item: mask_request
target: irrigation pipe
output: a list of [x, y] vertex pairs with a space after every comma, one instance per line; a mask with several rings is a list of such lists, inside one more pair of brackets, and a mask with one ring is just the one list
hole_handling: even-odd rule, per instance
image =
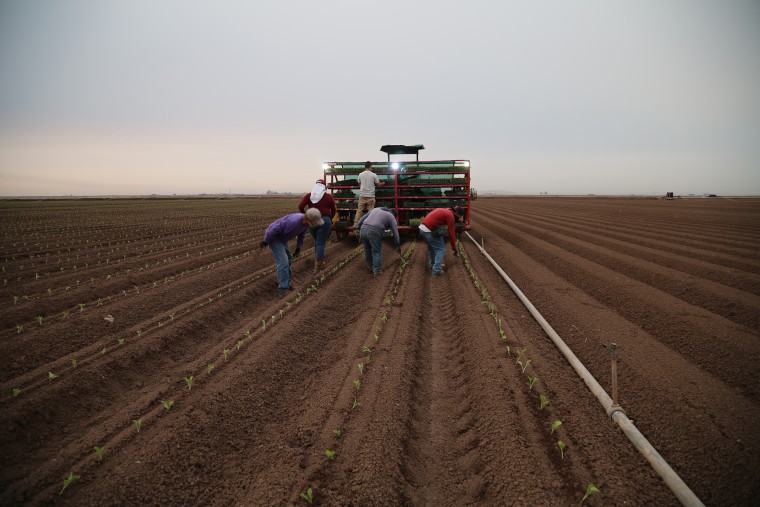
[[617, 423], [632, 443], [643, 455], [684, 506], [699, 506], [704, 507], [704, 505], [634, 425], [619, 406], [613, 405], [612, 400], [590, 373], [522, 292], [486, 251], [469, 233], [465, 233], [503, 278], [569, 362], [601, 404], [610, 418]]

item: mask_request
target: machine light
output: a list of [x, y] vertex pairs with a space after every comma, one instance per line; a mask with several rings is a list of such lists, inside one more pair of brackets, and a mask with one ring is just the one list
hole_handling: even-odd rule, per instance
[[401, 165], [397, 162], [393, 162], [391, 165], [391, 169], [394, 170], [399, 170], [400, 166]]

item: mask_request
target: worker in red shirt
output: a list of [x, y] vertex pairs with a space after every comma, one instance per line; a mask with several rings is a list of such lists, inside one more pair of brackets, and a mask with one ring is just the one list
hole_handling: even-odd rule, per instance
[[315, 227], [309, 226], [309, 232], [315, 240], [315, 255], [314, 274], [324, 268], [325, 247], [331, 232], [332, 226], [332, 219], [337, 213], [336, 203], [332, 195], [326, 191], [325, 181], [322, 179], [318, 179], [310, 193], [305, 194], [299, 203], [298, 208], [301, 213], [305, 213], [307, 209], [316, 208], [322, 216], [323, 224]]
[[460, 206], [456, 206], [453, 208], [438, 208], [431, 211], [423, 218], [419, 229], [428, 244], [428, 265], [432, 272], [433, 276], [439, 276], [444, 273], [442, 263], [445, 257], [445, 236], [448, 235], [454, 257], [459, 256], [456, 247], [455, 222], [457, 217], [463, 219], [466, 214], [466, 210]]

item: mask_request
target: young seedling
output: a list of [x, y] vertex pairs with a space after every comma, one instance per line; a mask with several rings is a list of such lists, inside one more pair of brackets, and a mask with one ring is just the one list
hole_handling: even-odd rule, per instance
[[21, 334], [19, 333], [23, 330], [24, 326], [22, 325], [16, 325], [17, 329], [17, 334]]
[[207, 369], [207, 373], [210, 375], [214, 368], [214, 365], [212, 364], [208, 364]]
[[64, 479], [64, 483], [62, 488], [60, 492], [59, 491], [59, 496], [61, 496], [64, 491], [69, 485], [75, 481], [81, 477], [77, 475], [76, 475], [72, 472], [71, 471], [68, 477], [69, 478]]
[[120, 338], [117, 340], [118, 344], [119, 345], [124, 345], [125, 341], [125, 338]]
[[522, 373], [525, 373], [525, 371], [532, 361], [531, 360], [527, 360], [524, 362], [520, 360], [516, 361], [521, 368], [522, 369]]
[[138, 339], [141, 335], [143, 331], [142, 329], [138, 329], [136, 332], [138, 337]]
[[71, 363], [72, 368], [76, 368], [78, 364], [78, 363], [77, 359], [73, 359], [72, 358]]
[[13, 388], [12, 391], [14, 397], [16, 397], [20, 394], [22, 390], [18, 388]]
[[86, 305], [83, 303], [79, 303], [79, 308], [81, 313], [83, 311]]
[[328, 459], [333, 460], [335, 455], [335, 451], [331, 450], [327, 449], [329, 450], [325, 450], [325, 455], [326, 455]]
[[333, 432], [336, 437], [340, 437], [342, 434], [343, 433], [341, 429], [334, 429]]
[[353, 409], [357, 408], [361, 406], [361, 403], [359, 402], [354, 398], [351, 408]]
[[67, 319], [69, 317], [70, 313], [70, 311], [64, 311], [62, 314], [62, 318], [65, 319]]
[[244, 343], [244, 341], [242, 340], [238, 340], [236, 344], [236, 347], [238, 352]]
[[566, 446], [563, 440], [558, 440], [557, 443], [557, 445], [560, 450], [561, 454], [561, 458], [564, 459], [564, 451], [566, 447]]
[[102, 461], [103, 455], [105, 451], [105, 448], [94, 446], [94, 449], [99, 461]]
[[354, 384], [357, 391], [360, 390], [361, 386], [361, 381], [359, 379], [355, 379], [357, 380], [354, 380]]
[[184, 379], [187, 384], [189, 391], [191, 391], [192, 386], [194, 378], [191, 374], [190, 376], [184, 377]]
[[595, 486], [593, 484], [589, 484], [587, 487], [585, 494], [582, 499], [581, 504], [587, 498], [593, 494], [598, 493], [599, 489]]
[[225, 348], [223, 351], [224, 360], [226, 361], [230, 352], [230, 349]]
[[549, 404], [549, 400], [548, 399], [544, 394], [540, 395], [540, 409], [542, 409]]
[[172, 400], [168, 401], [164, 400], [161, 400], [161, 402], [164, 407], [167, 411], [171, 409], [174, 403], [174, 401]]
[[364, 365], [363, 363], [359, 363], [357, 366], [361, 374], [363, 374], [364, 370]]
[[58, 376], [58, 375], [54, 373], [49, 371], [48, 376], [48, 380], [51, 381], [57, 378]]
[[539, 380], [539, 378], [537, 377], [530, 377], [529, 375], [528, 379], [529, 383], [529, 390], [532, 390], [532, 388], [535, 382]]
[[300, 498], [302, 498], [308, 502], [310, 504], [314, 503], [313, 502], [313, 492], [312, 488], [308, 488], [306, 492], [304, 493], [300, 493]]
[[136, 428], [137, 433], [140, 433], [140, 431], [142, 423], [142, 418], [138, 418], [140, 419], [136, 419], [132, 420], [133, 423]]
[[552, 434], [562, 425], [562, 421], [560, 420], [555, 420], [551, 425], [551, 430], [550, 434]]
[[37, 316], [36, 319], [39, 325], [41, 325], [43, 320], [43, 317], [41, 316]]

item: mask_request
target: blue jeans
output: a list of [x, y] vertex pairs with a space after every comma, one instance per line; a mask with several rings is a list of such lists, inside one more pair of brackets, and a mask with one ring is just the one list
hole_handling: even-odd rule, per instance
[[431, 232], [427, 232], [420, 230], [419, 232], [421, 233], [428, 244], [428, 265], [431, 269], [434, 275], [439, 275], [443, 273], [443, 269], [441, 265], [445, 257], [446, 247], [445, 238], [442, 236], [433, 236]]
[[363, 225], [360, 230], [360, 238], [364, 246], [365, 264], [372, 270], [374, 274], [379, 274], [381, 271], [382, 257], [382, 239], [383, 231], [371, 226]]
[[292, 256], [288, 244], [285, 242], [273, 242], [269, 244], [276, 266], [278, 287], [284, 289], [290, 287]]
[[323, 260], [324, 256], [325, 246], [329, 238], [331, 232], [332, 224], [331, 218], [325, 215], [321, 215], [324, 221], [324, 225], [308, 229], [315, 241], [315, 248], [316, 260], [319, 261]]

